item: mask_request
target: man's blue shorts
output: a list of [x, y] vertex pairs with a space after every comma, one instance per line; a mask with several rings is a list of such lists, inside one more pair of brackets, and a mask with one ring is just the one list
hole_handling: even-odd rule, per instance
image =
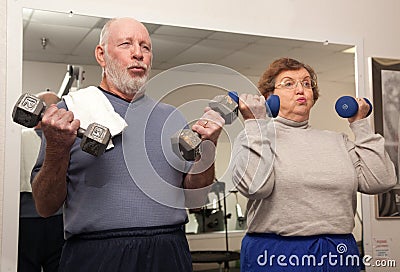
[[183, 226], [175, 226], [148, 228], [135, 228], [129, 229], [104, 231], [88, 233], [72, 237], [66, 241], [62, 254], [60, 263], [59, 272], [169, 272], [188, 272], [192, 271], [192, 265], [190, 252], [183, 228], [184, 227]]

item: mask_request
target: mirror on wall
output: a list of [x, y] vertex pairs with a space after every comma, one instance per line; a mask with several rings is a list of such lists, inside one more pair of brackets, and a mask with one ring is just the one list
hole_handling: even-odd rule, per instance
[[[337, 44], [326, 41], [305, 41], [226, 32], [156, 24], [144, 22], [152, 39], [154, 57], [152, 67], [152, 78], [169, 69], [182, 65], [197, 63], [209, 63], [227, 67], [246, 77], [252, 84], [256, 85], [259, 77], [272, 61], [281, 57], [292, 57], [313, 66], [318, 75], [321, 96], [314, 108], [310, 122], [316, 128], [336, 130], [351, 134], [347, 122], [339, 118], [334, 109], [335, 100], [343, 95], [355, 95], [355, 60], [354, 45]], [[24, 9], [23, 64], [23, 92], [29, 91], [35, 93], [48, 89], [57, 93], [62, 83], [68, 65], [79, 65], [84, 71], [81, 87], [98, 84], [101, 79], [101, 70], [94, 57], [94, 49], [98, 42], [101, 29], [108, 19], [68, 13], [62, 13], [40, 10]], [[195, 233], [222, 230], [221, 213], [221, 195], [216, 192], [210, 194], [210, 203], [205, 210], [189, 213], [190, 222], [187, 226], [187, 233]], [[196, 100], [208, 100], [226, 90], [195, 85], [174, 90], [163, 96], [161, 101], [178, 107]], [[243, 222], [246, 201], [241, 195], [231, 190], [227, 197], [228, 230], [241, 230], [245, 228]], [[228, 134], [234, 136], [227, 127], [224, 138], [217, 151], [217, 178], [220, 182], [230, 184], [227, 170], [231, 139]], [[201, 114], [202, 107], [192, 108], [186, 113], [189, 121], [193, 118], [190, 114]], [[213, 214], [218, 222], [211, 218], [212, 225], [205, 224], [204, 218], [209, 219]], [[236, 208], [241, 207], [241, 214]]]
[[376, 132], [385, 137], [385, 148], [394, 165], [398, 179], [397, 185], [388, 192], [380, 194], [375, 197], [376, 201], [376, 217], [379, 219], [400, 219], [400, 177], [399, 173], [400, 165], [400, 154], [399, 150], [400, 130], [400, 59], [370, 58], [371, 64], [372, 84], [374, 97], [375, 113], [374, 124]]

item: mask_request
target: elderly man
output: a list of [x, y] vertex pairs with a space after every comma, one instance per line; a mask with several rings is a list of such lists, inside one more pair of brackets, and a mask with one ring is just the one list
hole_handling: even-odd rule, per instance
[[[95, 56], [103, 71], [102, 80], [99, 86], [86, 88], [64, 98], [64, 102], [48, 108], [42, 119], [42, 128], [46, 140], [43, 144], [35, 178], [31, 181], [37, 209], [42, 216], [49, 216], [64, 205], [66, 243], [63, 251], [59, 271], [182, 271], [186, 272], [192, 270], [190, 253], [184, 231], [183, 226], [188, 220], [184, 207], [169, 205], [147, 193], [148, 189], [157, 191], [159, 187], [155, 180], [162, 180], [175, 188], [190, 189], [202, 188], [212, 184], [214, 177], [214, 164], [203, 167], [202, 159], [194, 163], [188, 173], [171, 165], [163, 153], [161, 137], [167, 117], [174, 115], [175, 132], [186, 122], [173, 106], [154, 102], [142, 90], [150, 72], [152, 60], [152, 46], [148, 31], [143, 24], [131, 18], [119, 18], [108, 21], [102, 30], [99, 44], [95, 50]], [[93, 157], [83, 152], [79, 147], [80, 139], [76, 139], [77, 131], [86, 117], [101, 115], [104, 120], [111, 118], [116, 121], [108, 125], [123, 124], [126, 119], [128, 127], [120, 125], [112, 132], [112, 146], [101, 157]], [[208, 140], [215, 144], [221, 132], [224, 122], [221, 116], [207, 107], [204, 114], [192, 128], [201, 136], [202, 140]], [[141, 144], [146, 146], [146, 152], [139, 151]], [[169, 191], [162, 192], [159, 197], [164, 197]], [[129, 152], [125, 147], [136, 147]], [[152, 167], [148, 167], [145, 162], [150, 162]], [[145, 138], [139, 138], [144, 132]]]

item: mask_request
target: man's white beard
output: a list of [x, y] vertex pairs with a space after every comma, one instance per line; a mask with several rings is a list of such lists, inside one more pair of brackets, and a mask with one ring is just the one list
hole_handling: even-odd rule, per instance
[[[122, 67], [119, 62], [108, 56], [104, 56], [107, 62], [107, 66], [105, 70], [106, 76], [107, 78], [112, 84], [116, 88], [123, 93], [129, 96], [134, 96], [147, 81], [150, 70], [151, 67], [144, 64], [140, 62], [134, 62], [130, 64], [125, 67]], [[138, 64], [146, 67], [146, 73], [141, 77], [132, 78], [128, 71], [128, 67], [133, 66]]]

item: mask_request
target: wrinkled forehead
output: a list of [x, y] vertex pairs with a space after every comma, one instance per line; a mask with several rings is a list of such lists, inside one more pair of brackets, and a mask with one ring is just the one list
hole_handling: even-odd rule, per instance
[[131, 18], [122, 18], [116, 20], [112, 22], [109, 28], [110, 32], [110, 39], [118, 39], [133, 38], [142, 40], [148, 43], [151, 43], [150, 37], [148, 32], [145, 26], [140, 22]]
[[304, 68], [299, 68], [301, 69], [293, 70], [287, 70], [283, 71], [276, 76], [276, 81], [279, 81], [285, 78], [290, 78], [296, 80], [300, 80], [305, 78], [310, 77], [310, 75], [308, 71]]

